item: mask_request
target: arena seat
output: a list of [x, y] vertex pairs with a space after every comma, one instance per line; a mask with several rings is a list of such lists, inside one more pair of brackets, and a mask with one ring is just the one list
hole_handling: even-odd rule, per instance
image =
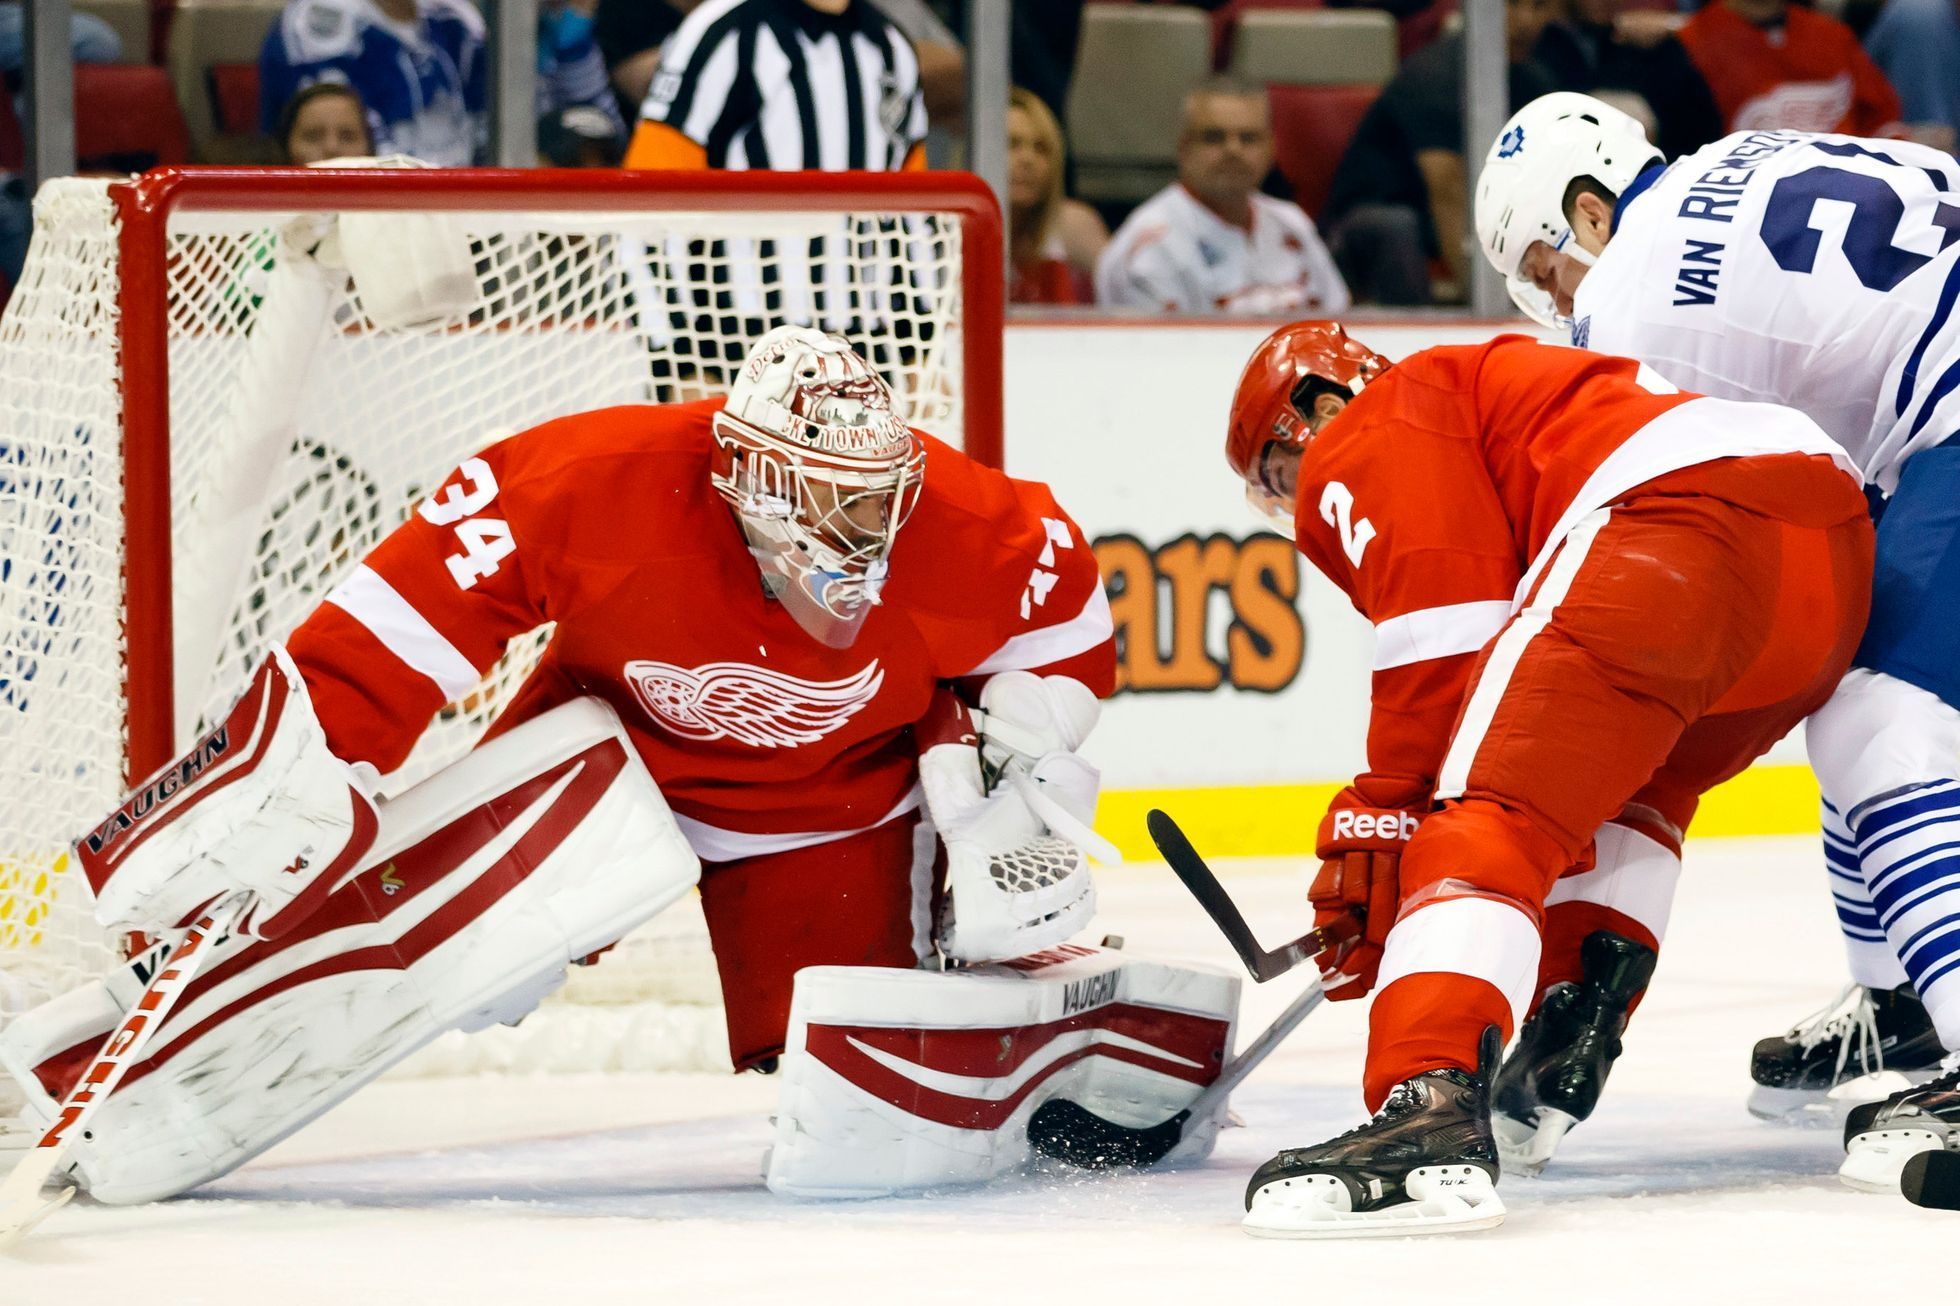
[[1369, 84], [1320, 86], [1270, 86], [1269, 91], [1273, 114], [1276, 164], [1293, 188], [1296, 201], [1317, 221], [1324, 207], [1335, 170], [1361, 120], [1380, 93], [1380, 87]]
[[1239, 16], [1248, 10], [1261, 9], [1297, 10], [1325, 8], [1325, 0], [1228, 0], [1211, 11], [1214, 49], [1214, 65], [1221, 71], [1229, 67], [1232, 55], [1235, 26]]
[[[178, 164], [190, 161], [188, 135], [165, 70], [150, 65], [83, 65], [75, 66], [76, 155], [81, 169], [133, 171], [163, 164]], [[0, 169], [19, 170], [24, 158], [23, 140], [11, 97], [0, 95]]]
[[1165, 186], [1174, 175], [1183, 99], [1188, 89], [1206, 76], [1211, 66], [1211, 28], [1205, 13], [1184, 5], [1092, 4], [1085, 8], [1066, 118], [1078, 196], [1093, 204], [1118, 204], [1140, 201]]
[[1394, 18], [1385, 11], [1362, 9], [1247, 8], [1238, 14], [1230, 68], [1233, 74], [1254, 82], [1303, 86], [1383, 84], [1393, 76], [1397, 66], [1397, 30]]
[[[256, 66], [263, 40], [284, 7], [278, 0], [180, 0], [174, 11], [168, 41], [168, 66], [196, 158], [203, 163], [267, 163], [276, 158], [276, 149], [257, 127]], [[252, 69], [249, 78], [239, 73], [240, 67]], [[242, 103], [248, 92], [253, 103]]]

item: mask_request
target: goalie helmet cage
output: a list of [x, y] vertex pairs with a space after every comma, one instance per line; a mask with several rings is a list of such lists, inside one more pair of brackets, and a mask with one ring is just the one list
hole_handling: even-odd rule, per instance
[[[86, 887], [65, 846], [111, 809], [127, 785], [171, 759], [239, 691], [268, 641], [280, 638], [458, 462], [490, 440], [554, 417], [609, 404], [687, 399], [718, 390], [755, 336], [787, 320], [842, 332], [888, 377], [912, 421], [998, 466], [1001, 458], [1000, 330], [1004, 258], [997, 201], [967, 174], [640, 173], [589, 171], [170, 168], [125, 181], [62, 178], [41, 188], [28, 261], [0, 330], [0, 793], [0, 1019], [103, 968], [113, 954], [89, 917]], [[476, 283], [471, 301], [432, 320], [382, 324], [362, 303], [357, 245], [462, 242]], [[401, 789], [472, 746], [549, 638], [543, 631], [516, 645], [476, 692], [445, 711], [386, 789]], [[598, 1002], [712, 995], [702, 944], [682, 974], [656, 955], [651, 976], [620, 960], [588, 968]]]

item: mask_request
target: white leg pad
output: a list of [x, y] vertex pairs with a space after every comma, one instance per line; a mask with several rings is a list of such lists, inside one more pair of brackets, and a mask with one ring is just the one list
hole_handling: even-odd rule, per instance
[[[122, 1086], [103, 1102], [75, 1153], [77, 1178], [95, 1198], [115, 1205], [171, 1196], [226, 1173], [295, 1131], [439, 1034], [517, 1021], [563, 981], [566, 967], [619, 939], [694, 886], [700, 866], [611, 710], [581, 699], [516, 728], [385, 806], [373, 860], [294, 933], [271, 942], [225, 939]], [[64, 1066], [69, 1079], [144, 985], [140, 962], [24, 1015], [0, 1036], [0, 1063], [28, 1090], [30, 1119], [51, 1120]]]
[[[1156, 1126], [1185, 1107], [1218, 1074], [1230, 1052], [1241, 981], [1226, 972], [1133, 959], [1107, 949], [1064, 945], [1012, 962], [947, 973], [858, 967], [814, 967], [798, 974], [791, 1012], [774, 1140], [765, 1171], [772, 1192], [797, 1197], [863, 1197], [990, 1180], [1032, 1160], [1026, 1125], [1036, 1108], [1052, 1097], [1067, 1098], [1120, 1125]], [[1208, 1156], [1226, 1111], [1223, 1102], [1208, 1119], [1190, 1121], [1176, 1155], [1180, 1159]]]

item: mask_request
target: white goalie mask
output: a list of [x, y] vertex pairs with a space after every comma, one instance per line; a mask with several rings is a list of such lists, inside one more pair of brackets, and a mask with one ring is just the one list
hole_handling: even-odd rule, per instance
[[1618, 196], [1649, 166], [1663, 160], [1636, 118], [1590, 95], [1561, 91], [1539, 97], [1512, 116], [1487, 155], [1478, 182], [1474, 217], [1479, 241], [1487, 258], [1505, 277], [1511, 297], [1521, 310], [1545, 327], [1562, 328], [1570, 325], [1558, 313], [1551, 295], [1521, 275], [1526, 250], [1539, 241], [1589, 266], [1595, 257], [1577, 244], [1563, 206], [1566, 192], [1573, 180], [1589, 176]]
[[842, 338], [801, 327], [783, 326], [764, 335], [749, 353], [714, 424], [716, 446], [712, 483], [734, 510], [766, 586], [808, 634], [830, 648], [848, 647], [879, 598], [895, 536], [919, 498], [925, 454], [922, 444], [896, 412], [889, 387]]

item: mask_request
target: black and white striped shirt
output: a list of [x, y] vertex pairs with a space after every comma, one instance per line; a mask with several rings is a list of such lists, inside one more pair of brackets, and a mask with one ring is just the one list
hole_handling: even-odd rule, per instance
[[922, 166], [922, 143], [927, 127], [916, 54], [904, 35], [867, 0], [849, 0], [841, 14], [827, 14], [803, 0], [707, 0], [690, 14], [665, 45], [626, 163], [628, 167], [689, 167], [791, 170], [890, 170]]

